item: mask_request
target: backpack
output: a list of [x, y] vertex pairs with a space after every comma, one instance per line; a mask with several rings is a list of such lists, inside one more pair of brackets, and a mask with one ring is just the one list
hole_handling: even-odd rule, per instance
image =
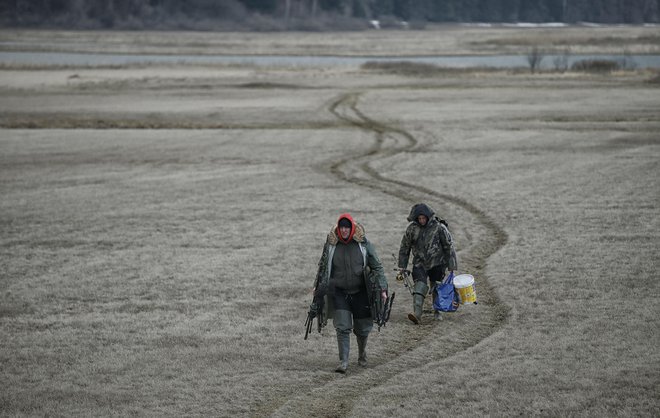
[[450, 247], [450, 252], [449, 259], [445, 260], [446, 266], [452, 270], [457, 270], [458, 267], [457, 258], [453, 242], [453, 238], [448, 228], [448, 224], [445, 220], [437, 218], [440, 226], [444, 233]]
[[450, 272], [449, 276], [442, 283], [436, 284], [434, 291], [435, 293], [435, 298], [433, 304], [433, 309], [438, 311], [449, 312], [453, 312], [457, 310], [459, 306], [459, 300], [457, 292], [455, 291], [453, 283], [454, 273]]

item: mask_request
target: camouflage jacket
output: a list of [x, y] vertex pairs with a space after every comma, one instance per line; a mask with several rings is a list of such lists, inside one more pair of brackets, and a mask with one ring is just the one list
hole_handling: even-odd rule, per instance
[[[456, 254], [453, 245], [452, 237], [445, 223], [436, 217], [433, 211], [427, 206], [423, 204], [414, 205], [408, 218], [410, 222], [401, 241], [399, 253], [398, 264], [398, 268], [407, 268], [411, 250], [413, 255], [413, 265], [421, 265], [427, 270], [441, 265], [450, 270], [457, 270], [457, 264]], [[427, 224], [423, 226], [417, 222], [417, 216], [422, 215], [427, 216], [428, 220]]]

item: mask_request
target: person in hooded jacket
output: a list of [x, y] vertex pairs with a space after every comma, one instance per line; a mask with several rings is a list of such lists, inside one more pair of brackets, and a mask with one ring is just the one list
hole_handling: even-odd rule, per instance
[[[410, 222], [401, 241], [398, 260], [398, 266], [400, 270], [406, 270], [411, 250], [413, 255], [413, 262], [412, 275], [414, 284], [413, 289], [413, 312], [408, 315], [409, 320], [416, 324], [420, 324], [423, 311], [424, 300], [430, 288], [434, 289], [436, 285], [443, 281], [446, 270], [453, 271], [457, 269], [457, 261], [452, 238], [445, 221], [436, 217], [434, 212], [427, 204], [419, 203], [413, 206], [407, 219]], [[440, 314], [437, 310], [434, 315], [436, 319], [440, 319]]]
[[366, 238], [364, 227], [354, 221], [350, 214], [344, 212], [328, 234], [318, 266], [314, 299], [325, 298], [324, 306], [327, 311], [325, 318], [332, 317], [337, 337], [340, 363], [334, 371], [345, 374], [348, 368], [351, 331], [355, 334], [359, 351], [358, 364], [363, 367], [367, 366], [366, 348], [368, 336], [374, 326], [371, 311], [374, 294], [385, 302], [387, 298], [388, 285], [382, 265], [374, 247]]

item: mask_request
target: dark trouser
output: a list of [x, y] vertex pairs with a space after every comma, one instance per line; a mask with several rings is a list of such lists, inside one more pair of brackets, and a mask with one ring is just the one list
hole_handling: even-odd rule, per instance
[[430, 283], [428, 283], [432, 288], [437, 283], [441, 282], [444, 278], [446, 267], [443, 265], [436, 266], [428, 270], [426, 270], [422, 265], [417, 265], [413, 267], [412, 274], [414, 282], [421, 281], [427, 285], [427, 277]]
[[429, 285], [432, 292], [433, 301], [435, 301], [435, 286], [443, 281], [445, 273], [446, 266], [442, 265], [436, 266], [428, 270], [426, 270], [422, 265], [414, 265], [412, 272], [413, 279], [415, 283], [414, 290], [415, 288], [414, 303], [415, 312], [418, 317], [421, 315], [421, 307], [424, 298], [429, 289]]
[[366, 289], [362, 289], [357, 293], [348, 295], [341, 289], [335, 289], [333, 298], [335, 313], [334, 318], [334, 325], [338, 334], [343, 333], [349, 335], [352, 329], [356, 336], [368, 336], [373, 327], [373, 322], [371, 316], [371, 310]]

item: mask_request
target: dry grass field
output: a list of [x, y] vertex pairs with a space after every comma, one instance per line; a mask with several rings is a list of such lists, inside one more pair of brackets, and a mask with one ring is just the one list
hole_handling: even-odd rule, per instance
[[0, 30], [1, 49], [6, 50], [50, 52], [54, 51], [108, 53], [153, 54], [198, 54], [205, 55], [224, 54], [228, 55], [257, 54], [392, 56], [519, 54], [534, 46], [548, 52], [562, 52], [568, 47], [574, 54], [619, 54], [625, 51], [636, 54], [660, 54], [660, 29], [656, 26], [618, 26], [547, 28], [480, 27], [456, 25], [443, 25], [431, 30], [420, 30], [402, 31], [394, 30], [328, 33], [301, 32], [297, 33], [207, 32], [131, 32], [109, 31], [82, 32], [78, 31]]
[[[176, 65], [117, 68], [0, 68], [0, 410], [1, 416], [213, 416], [280, 417], [473, 416], [660, 416], [660, 286], [658, 282], [660, 235], [660, 96], [657, 72], [632, 71], [601, 74], [450, 71], [410, 77], [385, 71], [353, 68], [281, 68]], [[353, 349], [348, 375], [333, 373], [338, 353], [332, 325], [304, 341], [304, 322], [324, 238], [339, 214], [347, 210], [362, 223], [380, 255], [396, 298], [392, 321], [369, 339], [370, 366], [362, 370]], [[411, 204], [425, 200], [447, 219], [458, 244], [460, 271], [475, 275], [479, 303], [416, 327], [405, 318], [412, 300], [391, 272]], [[233, 38], [242, 51], [256, 53], [265, 45], [294, 45], [301, 54], [343, 45], [340, 40], [296, 34], [185, 34], [173, 53], [196, 53]], [[1, 32], [1, 39], [28, 39], [22, 48], [64, 37], [105, 50], [178, 39], [172, 35], [122, 33], [95, 40], [97, 33]], [[572, 32], [576, 44], [600, 35], [602, 50], [653, 51], [658, 45], [656, 28], [614, 28], [609, 32], [583, 30]], [[516, 49], [537, 32], [466, 29], [465, 38], [453, 28], [455, 39], [482, 39], [483, 51]], [[400, 45], [419, 46], [419, 33], [394, 32], [381, 35], [394, 40], [386, 54], [395, 54]], [[383, 46], [371, 33], [361, 52]]]

